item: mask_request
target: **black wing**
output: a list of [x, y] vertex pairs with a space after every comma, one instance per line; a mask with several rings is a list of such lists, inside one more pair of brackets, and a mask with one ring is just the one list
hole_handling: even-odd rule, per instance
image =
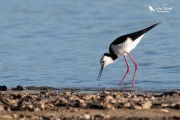
[[111, 45], [113, 44], [114, 45], [120, 44], [124, 42], [125, 42], [125, 39], [126, 41], [128, 37], [132, 39], [133, 41], [137, 39], [139, 37], [153, 28], [161, 23], [162, 22], [159, 22], [149, 27], [139, 31], [132, 33], [124, 35], [120, 37], [119, 37], [112, 42]]

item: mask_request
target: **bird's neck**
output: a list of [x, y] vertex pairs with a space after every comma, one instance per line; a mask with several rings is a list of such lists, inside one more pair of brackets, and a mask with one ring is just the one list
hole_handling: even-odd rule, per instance
[[117, 60], [118, 56], [114, 53], [111, 47], [109, 49], [110, 55], [109, 53], [110, 56], [114, 61]]
[[115, 54], [111, 54], [110, 52], [110, 56], [115, 62], [118, 58], [119, 57]]
[[118, 58], [119, 57], [115, 54], [109, 53], [105, 53], [104, 55], [109, 57], [113, 60], [111, 61], [116, 61]]

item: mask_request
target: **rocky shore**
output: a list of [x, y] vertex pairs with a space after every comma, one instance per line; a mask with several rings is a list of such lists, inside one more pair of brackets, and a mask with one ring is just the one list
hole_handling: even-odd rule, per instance
[[180, 120], [180, 90], [174, 90], [166, 92], [160, 94], [146, 93], [141, 93], [110, 91], [102, 91], [92, 92], [84, 93], [86, 92], [66, 91], [62, 92], [62, 91], [43, 90], [37, 91], [26, 91], [26, 88], [21, 86], [17, 86], [13, 91], [0, 91], [0, 119], [3, 120], [9, 119], [26, 120], [73, 120], [71, 119], [78, 120], [100, 120], [104, 119], [113, 120], [130, 120], [139, 119], [143, 120], [154, 119], [171, 119]]

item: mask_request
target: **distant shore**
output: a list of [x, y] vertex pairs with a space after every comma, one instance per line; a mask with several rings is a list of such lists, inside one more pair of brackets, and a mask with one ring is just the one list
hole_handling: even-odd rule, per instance
[[52, 120], [50, 119], [57, 120], [69, 120], [73, 119], [82, 120], [86, 119], [93, 120], [104, 119], [117, 120], [122, 119], [120, 120], [149, 119], [180, 119], [180, 90], [175, 90], [169, 91], [162, 93], [139, 93], [118, 91], [110, 90], [106, 91], [102, 90], [103, 91], [85, 92], [79, 92], [75, 90], [67, 89], [63, 91], [55, 91], [49, 87], [45, 88], [30, 90], [22, 86], [18, 86], [9, 90], [6, 86], [7, 90], [5, 90], [5, 86], [0, 86], [4, 89], [1, 88], [0, 97], [0, 119], [15, 119], [19, 120], [19, 119], [23, 120], [27, 119], [30, 120], [34, 119], [35, 120]]

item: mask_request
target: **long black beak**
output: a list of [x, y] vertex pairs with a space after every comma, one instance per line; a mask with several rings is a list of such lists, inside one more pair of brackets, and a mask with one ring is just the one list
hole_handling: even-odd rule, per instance
[[98, 80], [100, 80], [100, 76], [101, 77], [104, 66], [102, 64], [99, 75], [97, 79]]

